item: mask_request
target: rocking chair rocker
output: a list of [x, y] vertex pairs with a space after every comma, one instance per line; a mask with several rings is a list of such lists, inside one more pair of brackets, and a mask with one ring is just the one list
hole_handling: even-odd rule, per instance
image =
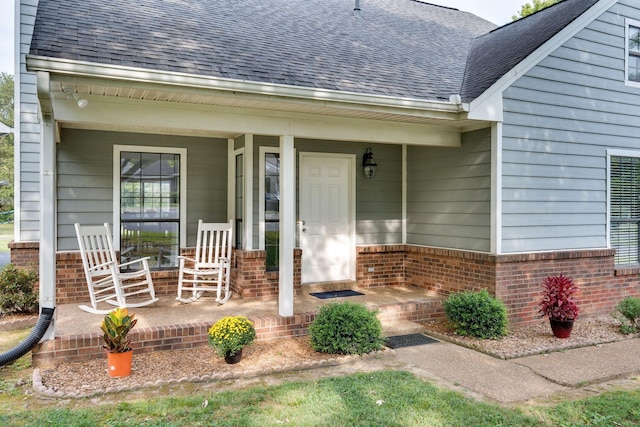
[[[205, 223], [199, 219], [195, 258], [191, 258], [183, 256], [179, 256], [179, 269], [178, 292], [177, 300], [184, 303], [190, 303], [201, 297], [205, 291], [216, 291], [216, 302], [223, 304], [231, 298], [231, 292], [229, 288], [232, 241], [233, 219], [226, 223]], [[183, 292], [191, 292], [191, 297], [183, 297]]]
[[[148, 264], [148, 258], [142, 258], [119, 264], [112, 242], [111, 231], [108, 222], [101, 226], [82, 226], [76, 222], [75, 227], [89, 292], [91, 306], [83, 305], [78, 306], [83, 310], [95, 314], [107, 314], [111, 309], [102, 310], [98, 308], [98, 304], [103, 302], [117, 307], [141, 307], [157, 302]], [[141, 269], [123, 272], [120, 268], [131, 266], [139, 263]], [[147, 297], [142, 300], [138, 299], [146, 293]], [[131, 300], [134, 296], [136, 300]]]

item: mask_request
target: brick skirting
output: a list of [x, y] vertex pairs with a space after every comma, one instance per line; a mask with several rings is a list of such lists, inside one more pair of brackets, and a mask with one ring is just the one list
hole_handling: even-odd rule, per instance
[[[198, 322], [194, 323], [133, 329], [130, 333], [134, 354], [171, 350], [183, 350], [208, 345], [207, 331], [214, 322]], [[35, 346], [32, 351], [32, 366], [37, 367], [96, 359], [105, 357], [101, 335], [96, 332], [84, 334], [62, 336]], [[257, 340], [266, 340], [307, 335], [309, 326], [316, 317], [317, 312], [309, 312], [287, 317], [275, 315], [260, 317], [250, 317], [256, 328]], [[420, 301], [413, 301], [395, 304], [389, 304], [379, 307], [378, 318], [382, 320], [408, 320], [419, 322], [444, 318], [442, 306], [438, 300]]]
[[[613, 249], [546, 252], [495, 256], [483, 253], [407, 245], [376, 245], [357, 247], [356, 284], [361, 287], [405, 285], [426, 289], [445, 296], [453, 292], [486, 289], [505, 302], [508, 308], [509, 319], [512, 326], [531, 324], [539, 320], [538, 309], [542, 281], [547, 275], [564, 274], [573, 278], [580, 288], [577, 298], [582, 315], [601, 315], [610, 313], [618, 302], [627, 296], [640, 296], [640, 268], [615, 269]], [[231, 287], [235, 295], [245, 298], [273, 297], [278, 295], [279, 274], [265, 269], [266, 251], [234, 251]], [[79, 252], [57, 253], [57, 304], [88, 302], [88, 297]], [[37, 264], [37, 243], [12, 243], [10, 245], [12, 262], [17, 266], [32, 267]], [[153, 272], [152, 276], [158, 295], [172, 295], [176, 292], [177, 270]], [[294, 255], [294, 291], [297, 295], [301, 290], [301, 251], [296, 249]]]

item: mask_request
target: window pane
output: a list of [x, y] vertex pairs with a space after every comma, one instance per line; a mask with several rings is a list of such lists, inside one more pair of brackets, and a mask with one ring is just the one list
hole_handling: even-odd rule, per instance
[[177, 257], [179, 249], [180, 159], [179, 154], [121, 152], [120, 162], [121, 174], [120, 178], [121, 226], [121, 256], [123, 261], [147, 256], [151, 257], [150, 267], [155, 268], [172, 267], [177, 266]]
[[235, 184], [235, 214], [236, 218], [235, 241], [235, 248], [242, 249], [243, 233], [243, 220], [244, 214], [243, 209], [244, 199], [243, 201], [244, 187], [244, 178], [243, 174], [244, 164], [243, 153], [236, 156], [236, 164], [235, 171], [236, 169]]
[[630, 55], [628, 59], [628, 79], [631, 81], [640, 81], [640, 57], [636, 56], [632, 56]]
[[279, 185], [279, 176], [280, 170], [278, 153], [265, 153], [265, 172], [264, 183], [265, 189], [264, 200], [265, 222], [265, 248], [267, 255], [266, 266], [267, 270], [277, 270], [279, 266], [279, 204], [280, 200]]
[[628, 44], [629, 52], [633, 52], [640, 53], [640, 28], [632, 26], [629, 26], [629, 39]]

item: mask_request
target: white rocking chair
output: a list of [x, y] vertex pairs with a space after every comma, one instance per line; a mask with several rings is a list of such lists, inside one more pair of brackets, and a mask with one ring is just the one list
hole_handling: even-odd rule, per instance
[[[185, 303], [190, 303], [201, 297], [205, 291], [216, 291], [216, 302], [223, 304], [227, 302], [231, 296], [231, 292], [229, 288], [230, 276], [232, 241], [233, 219], [226, 223], [205, 223], [199, 219], [198, 226], [195, 259], [181, 256], [179, 258], [178, 301]], [[183, 292], [192, 292], [190, 297], [183, 297]]]
[[[107, 314], [112, 309], [99, 309], [98, 304], [103, 302], [117, 307], [141, 307], [157, 302], [148, 264], [148, 258], [142, 258], [119, 264], [112, 242], [111, 232], [108, 222], [100, 226], [82, 226], [76, 222], [75, 227], [89, 292], [91, 306], [83, 305], [78, 306], [83, 310], [95, 314]], [[121, 267], [140, 264], [140, 269], [121, 273]], [[148, 294], [144, 299], [140, 300], [140, 296]], [[131, 297], [136, 297], [132, 302]]]

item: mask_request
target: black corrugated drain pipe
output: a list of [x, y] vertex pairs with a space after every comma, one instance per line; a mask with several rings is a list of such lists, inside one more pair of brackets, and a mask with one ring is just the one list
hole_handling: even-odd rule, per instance
[[0, 367], [10, 363], [11, 362], [16, 360], [29, 352], [41, 340], [48, 328], [53, 318], [53, 315], [55, 308], [51, 308], [43, 307], [37, 322], [30, 334], [27, 338], [15, 347], [1, 354], [0, 355]]

